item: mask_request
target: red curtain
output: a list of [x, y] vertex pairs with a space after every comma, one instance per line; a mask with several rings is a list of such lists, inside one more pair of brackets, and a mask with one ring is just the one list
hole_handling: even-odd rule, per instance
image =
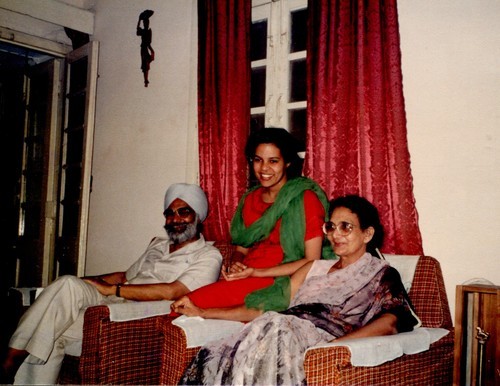
[[411, 254], [423, 254], [413, 189], [406, 130], [406, 120], [402, 87], [401, 58], [396, 0], [310, 0], [308, 6], [309, 12], [308, 47], [307, 144], [305, 164], [305, 174], [318, 182], [331, 197], [347, 194], [361, 194], [375, 204], [379, 210], [387, 234], [383, 249], [386, 253]]
[[200, 174], [200, 184], [207, 194], [209, 203], [209, 215], [204, 224], [204, 234], [207, 240], [229, 240], [229, 225], [236, 208], [239, 197], [243, 194], [247, 186], [247, 162], [244, 155], [244, 146], [249, 133], [250, 111], [250, 58], [249, 53], [251, 17], [251, 2], [236, 0], [198, 0], [198, 115]]

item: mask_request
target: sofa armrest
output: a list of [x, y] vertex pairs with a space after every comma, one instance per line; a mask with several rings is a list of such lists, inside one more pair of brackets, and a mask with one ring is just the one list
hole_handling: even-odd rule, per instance
[[[167, 346], [171, 345], [180, 335], [170, 336], [171, 331], [166, 327], [171, 325], [172, 316], [164, 315], [123, 322], [110, 322], [109, 317], [109, 308], [105, 306], [95, 306], [88, 308], [85, 314], [80, 372], [83, 384], [161, 384], [162, 370], [166, 354]], [[182, 347], [182, 343], [176, 344], [177, 347]]]
[[162, 323], [160, 326], [162, 335], [165, 337], [162, 354], [161, 362], [161, 366], [159, 370], [159, 384], [166, 385], [176, 385], [179, 381], [184, 372], [184, 371], [199, 351], [200, 347], [187, 348], [187, 341], [186, 336], [183, 330], [177, 326], [173, 325], [171, 321], [168, 323]]
[[347, 339], [325, 343], [309, 348], [308, 350], [341, 346], [348, 347], [351, 354], [351, 364], [354, 366], [377, 366], [406, 354], [415, 354], [428, 350], [431, 344], [437, 341], [450, 333], [449, 330], [438, 328], [418, 328], [412, 331], [400, 333], [392, 335], [379, 336], [375, 336], [360, 338]]
[[88, 308], [85, 313], [84, 318], [82, 345], [82, 352], [80, 357], [79, 368], [83, 384], [98, 384], [99, 374], [99, 336], [101, 328], [101, 324], [104, 322], [109, 321], [109, 308], [103, 305]]
[[308, 385], [356, 385], [379, 384], [402, 385], [450, 385], [452, 380], [453, 360], [453, 350], [454, 340], [452, 330], [447, 335], [430, 345], [429, 350], [416, 354], [402, 356], [378, 366], [369, 367], [359, 366], [353, 366], [351, 362], [351, 352], [347, 346], [336, 346], [312, 348], [305, 352], [304, 368]]

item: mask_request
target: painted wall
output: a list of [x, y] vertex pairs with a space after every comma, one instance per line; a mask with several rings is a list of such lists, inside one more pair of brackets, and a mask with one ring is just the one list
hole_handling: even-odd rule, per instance
[[[416, 200], [425, 253], [438, 258], [442, 266], [451, 307], [454, 313], [455, 285], [479, 277], [500, 285], [499, 259], [496, 254], [500, 246], [500, 68], [500, 2], [496, 0], [400, 0], [398, 4], [409, 142]], [[151, 237], [163, 234], [162, 200], [166, 187], [173, 182], [197, 181], [196, 94], [196, 0], [95, 0], [95, 40], [101, 41], [100, 52], [93, 176], [88, 244], [87, 275], [126, 269], [143, 252]], [[151, 67], [149, 88], [143, 86], [139, 52], [140, 38], [134, 35], [138, 16], [145, 9], [155, 10], [151, 23], [156, 58]], [[0, 12], [0, 25], [12, 21], [4, 13]]]
[[[142, 253], [153, 236], [164, 235], [163, 196], [167, 187], [173, 182], [197, 182], [196, 94], [196, 61], [197, 35], [196, 0], [136, 0], [132, 1], [114, 0], [98, 0], [95, 6], [96, 21], [93, 39], [100, 41], [99, 68], [93, 173], [93, 188], [91, 197], [86, 274], [94, 274], [127, 269]], [[140, 58], [140, 37], [136, 35], [138, 16], [145, 9], [155, 10], [149, 22], [154, 35], [152, 45], [155, 51], [155, 60], [151, 63], [149, 87], [144, 87]]]
[[398, 2], [402, 54], [404, 94], [406, 103], [408, 135], [416, 200], [425, 253], [438, 258], [442, 266], [448, 295], [453, 311], [455, 307], [455, 286], [471, 279], [482, 278], [500, 286], [500, 260], [498, 253], [500, 246], [500, 129], [500, 22], [500, 2], [496, 0], [418, 0], [402, 0]]
[[[500, 3], [495, 0], [418, 0], [400, 0], [399, 5], [401, 41], [409, 142], [416, 200], [425, 253], [440, 259], [451, 307], [454, 313], [455, 285], [474, 278], [482, 278], [500, 285], [499, 257], [500, 234], [500, 39]], [[145, 1], [98, 0], [96, 4], [96, 28], [94, 38], [101, 41], [99, 82], [98, 87], [93, 186], [87, 268], [88, 274], [124, 269], [139, 256], [152, 236], [162, 234], [162, 197], [165, 187], [174, 181], [196, 181], [196, 100], [196, 17], [194, 0]], [[139, 66], [139, 38], [134, 35], [137, 15], [146, 8], [156, 10], [151, 22], [157, 56], [152, 64], [150, 88], [143, 88]]]
[[[484, 278], [500, 286], [500, 272], [497, 251], [500, 247], [500, 78], [500, 4], [497, 0], [400, 0], [399, 5], [401, 42], [409, 142], [416, 200], [425, 253], [440, 259], [451, 307], [454, 313], [455, 285], [474, 278]], [[194, 1], [145, 1], [97, 0], [95, 38], [101, 42], [95, 157], [87, 270], [89, 274], [126, 268], [144, 249], [151, 236], [162, 233], [161, 201], [164, 188], [173, 181], [195, 181], [196, 152], [190, 143], [196, 136], [188, 131], [194, 128], [196, 79], [195, 68], [196, 23]], [[139, 68], [139, 41], [135, 34], [136, 16], [147, 7], [156, 11], [151, 21], [157, 58], [152, 64], [150, 88], [142, 87]]]

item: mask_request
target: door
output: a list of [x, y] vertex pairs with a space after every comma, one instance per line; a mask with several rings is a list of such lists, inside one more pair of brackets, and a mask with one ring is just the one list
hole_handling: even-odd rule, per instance
[[[91, 184], [91, 167], [93, 142], [98, 42], [93, 42], [70, 53], [64, 59], [26, 51], [21, 53], [22, 61], [9, 60], [8, 72], [6, 56], [0, 55], [2, 70], [0, 76], [0, 141], [2, 160], [6, 172], [2, 181], [0, 206], [2, 230], [0, 234], [0, 286], [2, 299], [11, 287], [36, 287], [45, 286], [62, 274], [84, 275], [88, 212]], [[2, 50], [12, 50], [12, 56], [19, 47], [2, 45]], [[35, 63], [43, 55], [42, 64]]]
[[2, 80], [2, 111], [2, 156], [6, 158], [2, 164], [6, 166], [7, 171], [2, 190], [2, 220], [3, 224], [2, 241], [2, 289], [5, 290], [12, 286], [45, 286], [53, 275], [53, 269], [50, 256], [54, 249], [55, 231], [55, 215], [52, 204], [57, 198], [57, 177], [54, 173], [58, 162], [59, 127], [61, 111], [58, 100], [62, 85], [62, 60], [52, 58], [39, 64], [26, 64], [21, 68], [10, 67], [6, 73]]
[[56, 246], [56, 257], [59, 275], [70, 274], [84, 276], [88, 222], [88, 215], [92, 178], [91, 174], [94, 132], [95, 103], [97, 80], [98, 42], [93, 41], [70, 53], [67, 57], [66, 92], [64, 105], [65, 115], [62, 146], [61, 169], [61, 186], [58, 209], [58, 220]]

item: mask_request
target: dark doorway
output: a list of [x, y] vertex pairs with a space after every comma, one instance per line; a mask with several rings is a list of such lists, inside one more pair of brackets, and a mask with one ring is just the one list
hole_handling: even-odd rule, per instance
[[47, 161], [48, 157], [52, 114], [51, 96], [53, 92], [53, 56], [4, 43], [0, 43], [0, 141], [2, 160], [5, 170], [1, 192], [0, 207], [2, 230], [0, 234], [0, 279], [2, 293], [11, 286], [42, 286], [43, 259], [44, 217], [46, 194]]
[[0, 147], [1, 160], [4, 170], [0, 192], [0, 221], [1, 225], [0, 240], [0, 304], [6, 315], [1, 318], [2, 348], [5, 346], [19, 316], [22, 312], [22, 297], [18, 294], [12, 294], [11, 287], [34, 287], [43, 285], [43, 275], [53, 278], [54, 272], [47, 272], [49, 265], [44, 259], [44, 246], [46, 239], [45, 219], [49, 145], [51, 129], [53, 74], [54, 57], [50, 55], [7, 43], [0, 42]]
[[[21, 46], [0, 42], [0, 132], [1, 160], [5, 170], [0, 189], [0, 219], [2, 227], [0, 234], [0, 308], [6, 312], [6, 316], [0, 318], [0, 342], [3, 349], [12, 330], [12, 322], [31, 299], [20, 301], [18, 291], [11, 289], [22, 287], [24, 293], [33, 294], [28, 289], [34, 287], [45, 287], [57, 277], [64, 274], [84, 276], [88, 215], [91, 186], [91, 170], [93, 142], [95, 102], [97, 76], [98, 42], [93, 41], [61, 56], [54, 56]], [[17, 310], [11, 308], [13, 302], [17, 304]]]

